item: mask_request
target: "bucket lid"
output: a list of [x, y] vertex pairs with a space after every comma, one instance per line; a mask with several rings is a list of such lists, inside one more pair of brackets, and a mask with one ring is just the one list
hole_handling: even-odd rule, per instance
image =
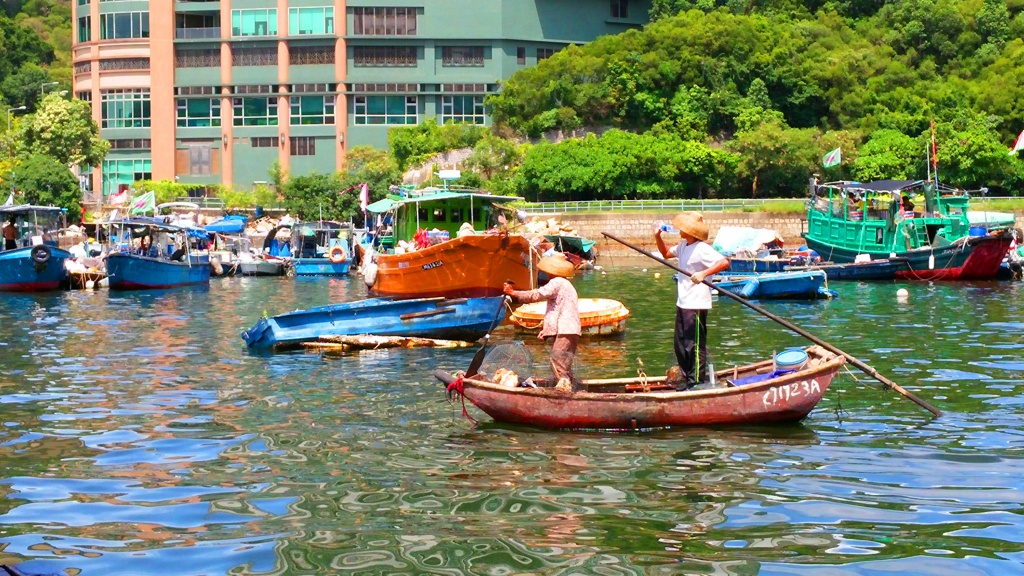
[[807, 355], [805, 351], [801, 349], [789, 349], [779, 353], [775, 357], [776, 364], [780, 366], [798, 366], [807, 361]]

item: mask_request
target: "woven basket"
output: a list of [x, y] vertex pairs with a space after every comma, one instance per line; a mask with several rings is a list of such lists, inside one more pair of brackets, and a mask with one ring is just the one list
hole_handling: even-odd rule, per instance
[[[624, 320], [628, 318], [630, 314], [629, 310], [616, 300], [588, 298], [579, 300], [581, 326], [586, 332], [588, 328], [610, 325], [624, 324]], [[518, 328], [529, 331], [539, 331], [542, 326], [547, 303], [543, 301], [523, 305], [515, 310], [511, 316], [511, 320]]]

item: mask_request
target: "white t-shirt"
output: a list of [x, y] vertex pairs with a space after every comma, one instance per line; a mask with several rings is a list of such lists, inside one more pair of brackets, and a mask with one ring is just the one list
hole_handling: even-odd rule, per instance
[[[689, 273], [706, 270], [724, 257], [704, 241], [691, 244], [680, 243], [669, 248], [669, 254], [678, 258], [680, 268]], [[712, 306], [711, 291], [709, 287], [703, 284], [694, 284], [689, 278], [678, 274], [677, 287], [678, 294], [676, 306], [680, 308], [694, 310], [710, 309]]]

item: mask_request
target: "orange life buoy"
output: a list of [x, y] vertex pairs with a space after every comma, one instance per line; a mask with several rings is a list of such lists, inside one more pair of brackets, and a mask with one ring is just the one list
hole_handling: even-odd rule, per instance
[[330, 249], [328, 256], [329, 260], [333, 263], [340, 263], [345, 260], [346, 256], [344, 249], [339, 246], [335, 246]]

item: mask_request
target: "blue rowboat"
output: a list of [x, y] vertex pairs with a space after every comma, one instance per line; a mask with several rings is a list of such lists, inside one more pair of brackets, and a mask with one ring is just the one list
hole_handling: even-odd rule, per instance
[[107, 269], [109, 289], [116, 290], [162, 289], [196, 285], [209, 285], [211, 272], [208, 253], [198, 253], [201, 244], [205, 244], [209, 234], [203, 229], [182, 227], [143, 218], [136, 218], [108, 223], [111, 240], [116, 238], [107, 257]]
[[23, 205], [17, 206], [0, 206], [0, 226], [8, 226], [12, 220], [17, 239], [13, 240], [14, 248], [6, 249], [7, 242], [0, 244], [0, 248], [5, 248], [0, 254], [0, 291], [31, 292], [54, 290], [61, 288], [68, 278], [65, 262], [70, 256], [69, 252], [57, 247], [56, 234], [62, 227], [62, 210], [57, 207]]
[[259, 319], [253, 327], [242, 333], [242, 337], [250, 348], [287, 348], [328, 335], [354, 335], [405, 336], [471, 341], [478, 340], [488, 333], [503, 305], [504, 297], [446, 299], [442, 297], [396, 300], [388, 298], [376, 298], [318, 307]]
[[826, 274], [821, 271], [809, 271], [805, 272], [787, 272], [740, 276], [717, 276], [711, 280], [718, 288], [749, 299], [805, 299], [809, 300], [835, 297], [836, 293], [826, 288]]

